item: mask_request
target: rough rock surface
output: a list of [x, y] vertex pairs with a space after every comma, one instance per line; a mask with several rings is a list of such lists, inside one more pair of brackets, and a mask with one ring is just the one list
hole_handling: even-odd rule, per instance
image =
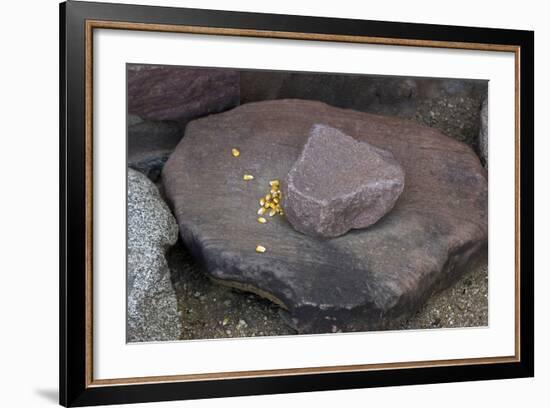
[[484, 164], [487, 169], [488, 165], [488, 101], [486, 97], [483, 101], [481, 109], [480, 122], [479, 145], [480, 155], [483, 160]]
[[145, 174], [153, 181], [157, 181], [160, 175], [163, 166], [170, 154], [176, 146], [183, 135], [183, 131], [180, 126], [175, 122], [138, 121], [134, 115], [130, 115], [128, 122], [128, 166], [137, 170]]
[[352, 229], [365, 228], [375, 223], [393, 207], [404, 186], [404, 175], [400, 165], [394, 159], [391, 153], [373, 146], [365, 142], [359, 142], [338, 130], [324, 125], [317, 124], [311, 130], [308, 140], [295, 164], [289, 172], [282, 185], [283, 208], [287, 219], [295, 229], [307, 235], [323, 237], [335, 237], [345, 233]]
[[[166, 194], [175, 212], [183, 241], [211, 277], [220, 282], [257, 293], [288, 309], [295, 327], [303, 333], [382, 329], [417, 310], [433, 293], [457, 280], [477, 258], [487, 254], [487, 176], [476, 155], [469, 147], [443, 135], [437, 130], [399, 119], [334, 108], [319, 102], [292, 100], [281, 100], [242, 105], [234, 110], [194, 121], [188, 125], [185, 135], [163, 169], [163, 178]], [[393, 210], [370, 228], [351, 232], [331, 240], [309, 237], [295, 231], [284, 217], [271, 217], [265, 225], [256, 222], [258, 198], [264, 196], [268, 180], [284, 178], [302, 151], [312, 125], [323, 123], [379, 148], [390, 151], [403, 168], [406, 176], [405, 188]], [[246, 182], [241, 178], [244, 173], [254, 174], [255, 180]], [[255, 253], [258, 243], [266, 247], [266, 253]], [[235, 146], [241, 153], [237, 159], [230, 154]]]
[[214, 113], [220, 112], [238, 105], [240, 98], [240, 80], [239, 73], [233, 70], [197, 68], [132, 64], [128, 66], [127, 77], [128, 103], [128, 112], [153, 121], [167, 120], [176, 121], [183, 125], [192, 119]]
[[169, 247], [177, 241], [178, 233], [177, 225], [173, 216], [160, 196], [156, 186], [144, 175], [132, 169], [128, 169], [128, 198], [127, 207], [128, 211], [127, 244], [128, 253], [127, 266], [127, 342], [174, 340], [180, 339], [181, 323], [178, 316], [176, 296], [171, 281], [165, 254]]

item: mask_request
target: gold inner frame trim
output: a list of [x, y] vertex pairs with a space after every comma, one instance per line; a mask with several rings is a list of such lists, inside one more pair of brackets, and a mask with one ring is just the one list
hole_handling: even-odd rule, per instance
[[[86, 313], [85, 381], [86, 387], [97, 387], [135, 384], [217, 380], [275, 376], [286, 376], [346, 372], [417, 368], [482, 364], [511, 363], [520, 361], [520, 184], [520, 47], [515, 45], [473, 43], [360, 36], [258, 30], [140, 23], [94, 20], [86, 20], [85, 32], [86, 59], [85, 64], [85, 98], [86, 104], [85, 121], [86, 127], [85, 134], [86, 174], [85, 179], [86, 215], [85, 252]], [[93, 379], [93, 372], [93, 33], [93, 29], [114, 29], [140, 31], [267, 38], [337, 42], [439, 48], [505, 52], [513, 52], [515, 57], [515, 352], [514, 356], [489, 357], [368, 364], [243, 371], [144, 377], [133, 377], [109, 379]]]

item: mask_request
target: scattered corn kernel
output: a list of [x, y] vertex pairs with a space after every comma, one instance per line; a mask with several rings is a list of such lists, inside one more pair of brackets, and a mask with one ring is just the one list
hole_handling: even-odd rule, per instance
[[235, 157], [239, 157], [240, 155], [240, 151], [238, 149], [234, 148], [231, 151], [232, 155]]
[[264, 217], [260, 217], [256, 220], [258, 220], [258, 222], [262, 223], [266, 223], [267, 221]]
[[275, 204], [279, 204], [279, 199], [278, 198], [274, 198], [273, 201]]
[[269, 212], [269, 216], [272, 217], [278, 212], [274, 209], [273, 209]]
[[272, 180], [269, 182], [270, 186], [274, 187], [278, 187], [279, 185], [279, 180]]
[[267, 194], [265, 197], [266, 202], [272, 201], [271, 200], [272, 197], [271, 194]]
[[259, 245], [256, 248], [256, 252], [260, 253], [264, 253], [266, 250], [267, 249], [263, 246]]
[[261, 215], [265, 214], [266, 210], [264, 207], [262, 207], [258, 210], [257, 214], [260, 215]]
[[259, 202], [261, 206], [264, 206], [265, 202], [265, 199], [263, 198], [261, 198]]
[[243, 175], [243, 180], [247, 181], [255, 179], [254, 178], [254, 176], [252, 175], [247, 174]]

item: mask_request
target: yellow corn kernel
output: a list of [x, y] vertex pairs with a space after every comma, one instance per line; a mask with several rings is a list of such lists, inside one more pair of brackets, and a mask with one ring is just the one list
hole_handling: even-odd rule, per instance
[[243, 180], [247, 181], [255, 179], [254, 178], [254, 176], [252, 175], [247, 174], [243, 175]]
[[263, 197], [259, 202], [261, 206], [264, 206], [265, 202], [265, 200]]
[[269, 213], [269, 216], [272, 217], [276, 214], [276, 210], [272, 209]]
[[258, 220], [258, 222], [262, 223], [262, 224], [267, 222], [267, 221], [264, 217], [260, 217], [256, 220]]
[[277, 187], [279, 186], [279, 180], [272, 180], [269, 182], [270, 186]]
[[256, 252], [260, 253], [264, 253], [266, 250], [267, 249], [263, 246], [259, 245], [257, 245], [256, 250]]
[[272, 197], [271, 194], [267, 194], [265, 197], [265, 201], [267, 202], [271, 201]]
[[266, 210], [264, 207], [261, 207], [257, 212], [258, 215], [262, 215], [265, 214]]
[[238, 149], [234, 148], [231, 151], [232, 155], [235, 157], [239, 157], [240, 155], [240, 151]]

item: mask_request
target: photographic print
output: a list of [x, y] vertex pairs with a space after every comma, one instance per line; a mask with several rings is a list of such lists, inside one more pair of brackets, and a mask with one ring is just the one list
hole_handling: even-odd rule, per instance
[[488, 250], [488, 80], [279, 71], [162, 65], [127, 64], [127, 342], [144, 342], [312, 334], [333, 334], [365, 331], [439, 329], [488, 326]]
[[70, 1], [60, 6], [60, 403], [70, 406], [128, 403], [529, 377], [534, 376], [533, 155], [534, 32], [529, 31], [97, 3]]

